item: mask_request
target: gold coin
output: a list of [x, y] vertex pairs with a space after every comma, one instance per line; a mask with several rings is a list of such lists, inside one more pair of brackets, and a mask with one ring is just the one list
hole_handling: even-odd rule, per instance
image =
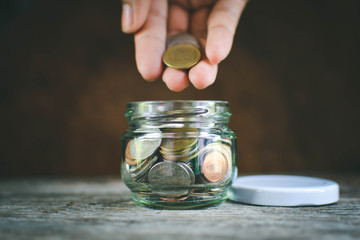
[[168, 48], [165, 52], [163, 56], [163, 62], [169, 67], [177, 69], [186, 69], [190, 68], [199, 62], [201, 55], [200, 50], [196, 47], [192, 45], [188, 44], [181, 44], [173, 46], [172, 46]]
[[163, 141], [161, 145], [160, 152], [170, 152], [176, 154], [184, 154], [188, 152], [196, 145], [197, 141], [197, 139], [195, 138], [178, 138], [176, 139], [163, 139]]
[[[172, 152], [178, 154], [186, 153], [187, 152], [198, 142], [198, 138], [194, 137], [188, 137], [192, 134], [197, 134], [198, 130], [194, 128], [166, 128], [168, 129], [163, 129], [162, 132], [166, 134], [171, 134], [171, 136], [167, 138], [168, 137], [164, 137], [161, 142], [160, 151], [165, 152]], [[181, 138], [177, 137], [181, 136]], [[177, 136], [176, 138], [174, 137]]]
[[197, 146], [190, 151], [185, 154], [179, 155], [178, 155], [171, 153], [167, 152], [163, 153], [163, 157], [165, 160], [172, 161], [178, 161], [185, 162], [190, 160], [193, 159], [198, 156], [199, 152], [198, 150], [199, 150]]
[[203, 164], [203, 173], [206, 179], [210, 181], [211, 182], [219, 182], [223, 180], [227, 174], [228, 170], [228, 162], [225, 156], [220, 152], [216, 151], [212, 151], [205, 156]]

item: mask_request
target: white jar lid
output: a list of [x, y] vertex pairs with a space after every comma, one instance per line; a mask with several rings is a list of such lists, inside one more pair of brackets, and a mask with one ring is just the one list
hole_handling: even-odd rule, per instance
[[312, 206], [329, 204], [337, 202], [339, 199], [339, 186], [336, 182], [329, 180], [318, 178], [300, 176], [280, 175], [256, 175], [254, 176], [245, 176], [236, 178], [233, 182], [229, 192], [229, 199], [239, 202], [256, 205], [277, 206]]

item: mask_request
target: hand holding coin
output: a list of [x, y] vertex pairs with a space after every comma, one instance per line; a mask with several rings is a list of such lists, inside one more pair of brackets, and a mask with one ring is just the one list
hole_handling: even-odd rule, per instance
[[[212, 84], [215, 80], [217, 73], [218, 64], [229, 54], [232, 44], [233, 38], [240, 15], [246, 4], [247, 0], [195, 0], [191, 1], [177, 0], [168, 1], [166, 0], [123, 0], [122, 23], [122, 30], [127, 33], [135, 33], [136, 62], [139, 71], [143, 78], [149, 81], [153, 81], [162, 75], [163, 80], [171, 91], [180, 91], [186, 88], [190, 82], [198, 89], [203, 89]], [[200, 60], [196, 65], [182, 66], [179, 68], [173, 66], [165, 67], [162, 61], [166, 46], [166, 40], [174, 35], [179, 33], [188, 33], [194, 36], [199, 42], [200, 52], [203, 53]], [[191, 47], [182, 50], [183, 52], [194, 53]], [[199, 55], [196, 53], [192, 57], [195, 59]], [[191, 68], [188, 70], [183, 70], [187, 68]]]

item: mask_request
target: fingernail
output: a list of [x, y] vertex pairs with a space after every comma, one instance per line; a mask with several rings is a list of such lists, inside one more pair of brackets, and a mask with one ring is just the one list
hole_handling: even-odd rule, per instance
[[124, 32], [128, 32], [131, 28], [133, 19], [132, 9], [131, 5], [127, 4], [123, 4], [122, 9], [122, 29]]

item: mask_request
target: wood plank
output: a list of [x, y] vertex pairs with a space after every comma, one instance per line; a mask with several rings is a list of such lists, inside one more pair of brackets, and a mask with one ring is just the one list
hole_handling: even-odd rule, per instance
[[217, 207], [201, 210], [154, 210], [137, 206], [131, 200], [129, 191], [119, 178], [63, 179], [39, 179], [5, 180], [0, 181], [0, 225], [1, 239], [149, 239], [276, 239], [360, 239], [360, 177], [354, 176], [338, 176], [334, 179], [339, 182], [341, 187], [341, 200], [335, 204], [317, 207], [264, 207], [245, 205], [228, 201]]

